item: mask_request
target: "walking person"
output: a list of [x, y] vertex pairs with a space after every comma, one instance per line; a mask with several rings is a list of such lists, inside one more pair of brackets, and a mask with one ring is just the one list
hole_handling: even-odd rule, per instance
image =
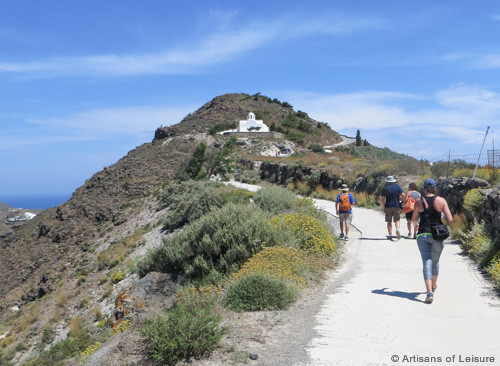
[[341, 232], [339, 238], [348, 240], [349, 230], [352, 219], [352, 205], [356, 204], [353, 197], [349, 192], [348, 194], [349, 189], [346, 184], [342, 184], [341, 189], [342, 193], [337, 196], [336, 204], [336, 212], [339, 217], [340, 225], [340, 230]]
[[396, 179], [392, 176], [388, 176], [386, 179], [386, 186], [382, 189], [380, 198], [383, 206], [384, 206], [385, 220], [387, 224], [388, 236], [389, 239], [392, 240], [392, 222], [394, 222], [396, 231], [396, 236], [398, 240], [401, 238], [400, 229], [400, 221], [401, 209], [400, 202], [405, 200], [405, 195], [403, 190], [397, 183]]
[[434, 298], [434, 293], [437, 287], [437, 282], [439, 271], [439, 261], [444, 245], [444, 240], [438, 240], [433, 237], [431, 228], [442, 224], [441, 217], [443, 215], [448, 224], [452, 223], [453, 218], [446, 200], [442, 197], [437, 196], [437, 191], [435, 179], [426, 179], [424, 182], [424, 196], [420, 199], [416, 201], [412, 219], [415, 226], [420, 218], [418, 226], [417, 243], [423, 262], [423, 275], [427, 294], [425, 302], [429, 304], [433, 302]]
[[[403, 206], [403, 212], [405, 215], [407, 222], [408, 233], [408, 237], [411, 238], [412, 236], [412, 224], [413, 220], [412, 219], [415, 202], [419, 200], [421, 196], [419, 192], [416, 184], [412, 182], [408, 187], [408, 191], [406, 195], [406, 199]], [[416, 239], [418, 226], [413, 226], [414, 229], [413, 232], [414, 233], [413, 238]]]

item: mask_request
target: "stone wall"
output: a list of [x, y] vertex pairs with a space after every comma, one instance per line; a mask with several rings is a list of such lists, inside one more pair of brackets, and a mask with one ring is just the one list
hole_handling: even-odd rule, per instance
[[[481, 179], [475, 178], [467, 178], [455, 179], [457, 178], [445, 179], [438, 179], [437, 185], [438, 189], [438, 194], [445, 197], [452, 213], [457, 214], [464, 213], [469, 221], [484, 222], [489, 235], [494, 238], [500, 235], [500, 188], [490, 188], [489, 183]], [[463, 210], [464, 198], [468, 190], [478, 188], [485, 196], [485, 200], [480, 206], [478, 214], [475, 217]]]
[[491, 237], [494, 238], [500, 236], [500, 190], [498, 189], [483, 190], [483, 193], [486, 193], [486, 198], [480, 208], [479, 216], [480, 220], [484, 221]]

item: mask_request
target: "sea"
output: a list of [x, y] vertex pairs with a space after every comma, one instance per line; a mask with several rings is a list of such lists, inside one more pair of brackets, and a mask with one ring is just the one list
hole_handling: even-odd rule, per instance
[[0, 202], [5, 204], [14, 208], [33, 209], [45, 209], [58, 206], [63, 203], [67, 201], [72, 196], [71, 192], [66, 194], [42, 194], [34, 195], [36, 194], [14, 195], [0, 195]]

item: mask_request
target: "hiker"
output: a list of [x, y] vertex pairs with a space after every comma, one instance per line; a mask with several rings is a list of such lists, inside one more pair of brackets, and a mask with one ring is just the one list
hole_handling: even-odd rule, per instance
[[[407, 222], [408, 233], [408, 237], [411, 238], [412, 236], [412, 224], [413, 220], [412, 219], [415, 202], [420, 199], [421, 196], [419, 192], [416, 184], [412, 182], [408, 187], [408, 192], [406, 195], [406, 199], [403, 206], [403, 212], [405, 215]], [[416, 239], [418, 226], [414, 226], [414, 232], [413, 239]]]
[[[346, 184], [342, 184], [341, 189], [342, 193], [337, 196], [336, 204], [336, 212], [339, 217], [340, 225], [340, 230], [341, 232], [339, 238], [348, 240], [349, 229], [352, 219], [352, 205], [356, 203], [352, 195], [348, 193], [349, 189]], [[346, 233], [344, 237], [344, 232]], [[345, 232], [344, 230], [345, 225]]]
[[398, 240], [401, 238], [400, 229], [400, 221], [401, 209], [400, 202], [405, 200], [405, 195], [403, 189], [396, 183], [396, 179], [392, 176], [388, 176], [386, 179], [386, 186], [382, 189], [380, 198], [383, 206], [384, 206], [385, 220], [387, 224], [388, 236], [389, 239], [392, 240], [392, 221], [394, 221], [396, 232], [396, 236]]
[[452, 222], [453, 218], [446, 200], [442, 197], [437, 196], [436, 181], [430, 178], [424, 181], [424, 196], [415, 202], [415, 205], [412, 218], [415, 226], [417, 224], [417, 220], [420, 219], [418, 226], [417, 243], [423, 262], [423, 273], [427, 294], [425, 302], [429, 304], [433, 302], [434, 298], [434, 293], [437, 287], [437, 282], [439, 271], [439, 262], [440, 256], [444, 247], [444, 239], [435, 239], [433, 233], [433, 227], [442, 225], [441, 218], [443, 214], [448, 224]]

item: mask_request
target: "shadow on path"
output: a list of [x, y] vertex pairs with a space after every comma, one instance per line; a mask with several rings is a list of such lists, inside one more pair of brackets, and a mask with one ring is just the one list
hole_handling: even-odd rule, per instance
[[419, 295], [423, 293], [419, 292], [412, 292], [392, 291], [388, 292], [386, 287], [381, 289], [377, 290], [373, 290], [372, 293], [397, 297], [403, 298], [414, 301], [419, 302], [425, 302], [422, 300], [417, 299], [418, 294]]
[[388, 237], [378, 238], [374, 238], [364, 237], [360, 237], [359, 240], [379, 240], [390, 241], [390, 239], [386, 238]]

